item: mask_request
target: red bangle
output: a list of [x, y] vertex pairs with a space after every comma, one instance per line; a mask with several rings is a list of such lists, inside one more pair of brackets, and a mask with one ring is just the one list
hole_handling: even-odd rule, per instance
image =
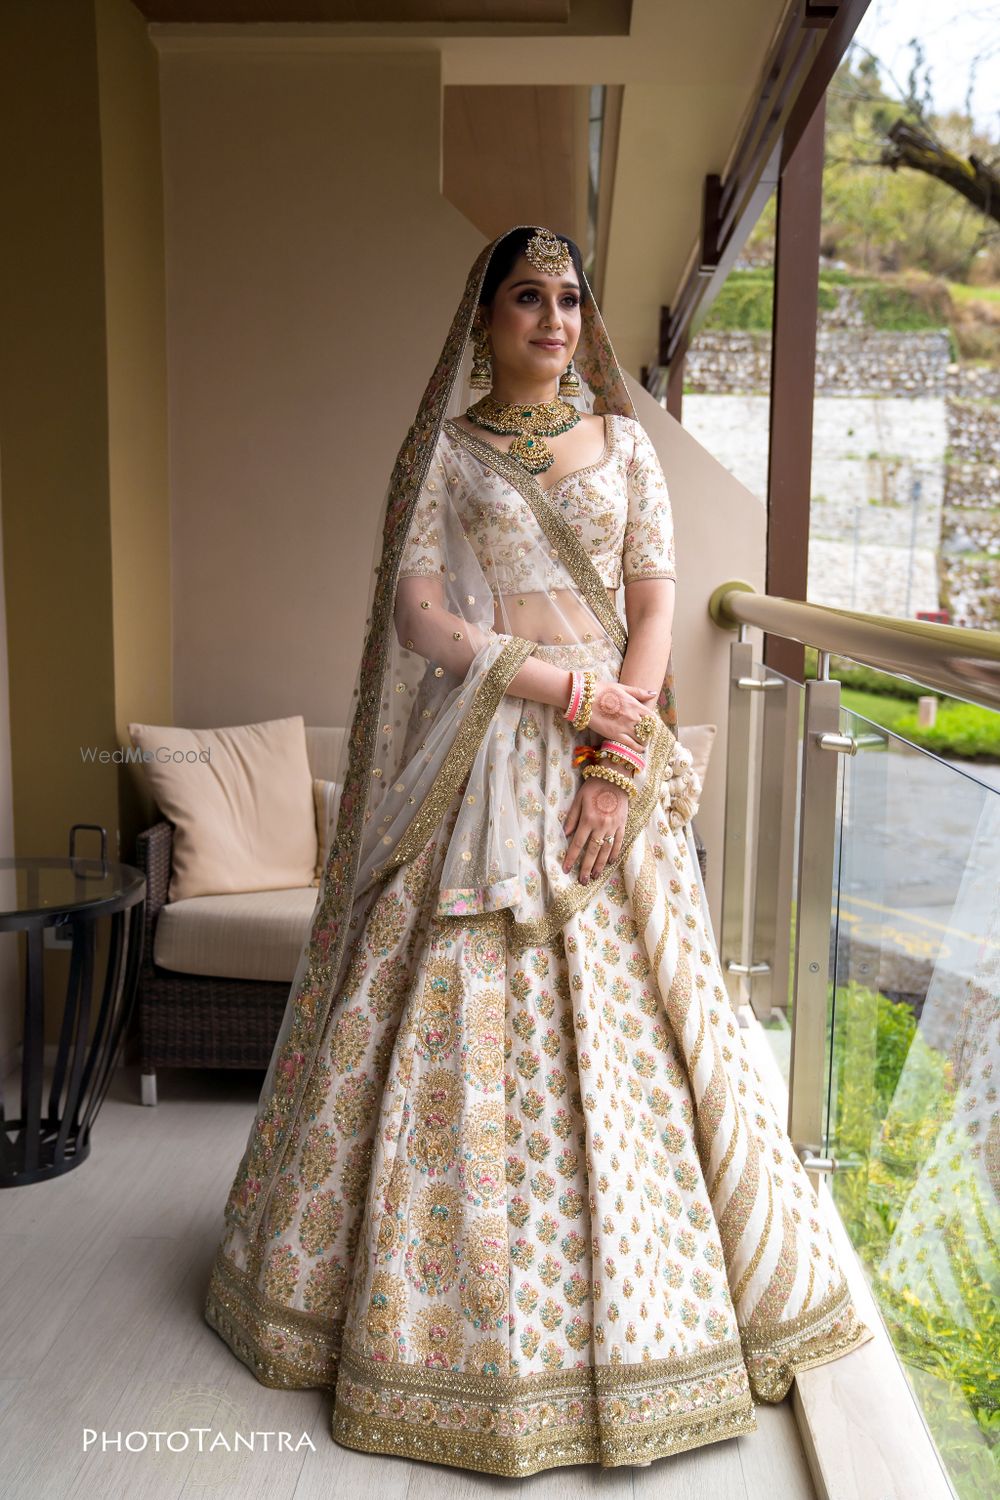
[[630, 746], [612, 739], [605, 739], [600, 747], [602, 753], [609, 752], [623, 760], [638, 770], [642, 770], [645, 765], [644, 756]]

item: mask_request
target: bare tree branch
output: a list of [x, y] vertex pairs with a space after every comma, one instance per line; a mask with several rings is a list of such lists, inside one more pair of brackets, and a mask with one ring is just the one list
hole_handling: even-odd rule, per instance
[[903, 119], [894, 122], [887, 132], [890, 143], [883, 150], [881, 162], [895, 172], [901, 166], [920, 171], [944, 183], [962, 196], [988, 218], [1000, 222], [1000, 176], [974, 153], [965, 158], [950, 150], [923, 128]]

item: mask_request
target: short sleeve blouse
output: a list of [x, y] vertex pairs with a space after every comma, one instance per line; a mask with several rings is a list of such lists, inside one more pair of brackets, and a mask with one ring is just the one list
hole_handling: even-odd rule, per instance
[[448, 476], [440, 443], [432, 458], [416, 504], [404, 545], [398, 576], [402, 578], [413, 576], [438, 576], [445, 571], [441, 541], [442, 530], [446, 522]]
[[634, 438], [634, 451], [626, 466], [627, 492], [627, 515], [623, 549], [623, 579], [625, 583], [646, 578], [676, 578], [672, 513], [667, 484], [658, 456], [648, 435], [638, 420], [629, 418], [625, 421]]

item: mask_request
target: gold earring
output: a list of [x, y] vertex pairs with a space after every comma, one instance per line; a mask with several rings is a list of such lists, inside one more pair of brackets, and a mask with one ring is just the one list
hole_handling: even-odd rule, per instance
[[489, 390], [492, 386], [492, 368], [487, 331], [485, 327], [478, 323], [473, 326], [473, 362], [470, 378], [470, 388], [477, 390]]
[[559, 397], [572, 397], [579, 396], [581, 392], [581, 383], [577, 372], [574, 367], [573, 358], [560, 377], [558, 391]]

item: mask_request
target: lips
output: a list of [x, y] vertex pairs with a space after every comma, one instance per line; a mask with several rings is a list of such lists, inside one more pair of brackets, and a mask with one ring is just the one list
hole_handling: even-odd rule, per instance
[[564, 347], [564, 342], [555, 340], [534, 340], [530, 341], [540, 347], [547, 348], [559, 348]]

